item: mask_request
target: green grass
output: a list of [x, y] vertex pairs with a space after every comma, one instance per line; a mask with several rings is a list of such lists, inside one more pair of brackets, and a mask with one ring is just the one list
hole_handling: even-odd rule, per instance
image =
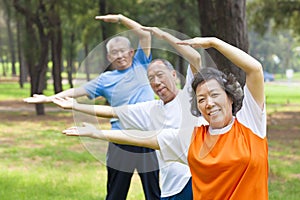
[[[1, 200], [21, 199], [23, 200], [42, 199], [69, 200], [83, 200], [104, 199], [106, 194], [106, 178], [105, 157], [106, 147], [104, 142], [100, 157], [100, 161], [84, 147], [84, 143], [80, 138], [72, 137], [67, 137], [61, 134], [61, 130], [74, 124], [71, 112], [58, 111], [54, 112], [47, 112], [46, 116], [36, 116], [35, 113], [26, 111], [1, 111], [0, 120], [0, 195]], [[300, 195], [300, 178], [295, 176], [299, 176], [300, 168], [300, 143], [299, 139], [295, 139], [287, 145], [278, 140], [269, 140], [270, 170], [269, 200], [298, 200]], [[265, 88], [267, 99], [267, 107], [268, 113], [273, 113], [283, 111], [291, 111], [300, 110], [299, 86], [294, 85], [292, 89], [287, 85], [277, 85], [273, 83], [266, 83]], [[0, 82], [0, 101], [7, 100], [20, 100], [29, 96], [29, 85], [25, 84], [25, 89], [19, 89], [18, 84], [12, 82], [6, 83]], [[139, 177], [135, 175], [132, 182], [128, 198], [129, 200], [144, 199]], [[275, 124], [268, 128], [285, 131], [284, 127]], [[48, 89], [44, 92], [48, 95], [53, 94], [53, 87], [49, 85]]]
[[272, 83], [268, 84], [265, 84], [266, 102], [267, 104], [274, 105], [296, 104], [300, 104], [300, 81], [299, 84], [289, 84], [279, 85]]
[[[106, 170], [105, 163], [106, 147], [107, 143], [104, 142], [102, 151], [96, 157], [85, 148], [86, 143], [79, 138], [73, 137], [67, 137], [61, 134], [61, 130], [74, 125], [74, 123], [71, 112], [58, 111], [54, 112], [47, 112], [46, 116], [36, 116], [34, 112], [20, 111], [22, 112], [9, 111], [1, 111], [0, 136], [0, 200], [20, 199], [25, 200], [39, 199], [72, 200], [82, 200], [105, 199], [106, 193]], [[10, 82], [1, 82], [0, 83], [0, 101], [20, 101], [30, 95], [30, 87], [29, 82], [25, 84], [23, 89], [20, 89], [18, 83], [9, 81]], [[128, 200], [144, 199], [142, 187], [138, 175], [134, 174], [128, 196]], [[47, 90], [43, 91], [45, 95], [53, 95], [53, 85], [49, 84]], [[109, 126], [108, 120], [103, 126]], [[54, 106], [48, 103], [45, 107]], [[65, 84], [64, 88], [69, 88]]]
[[[74, 200], [81, 200], [104, 199], [106, 194], [106, 169], [104, 164], [105, 160], [98, 160], [84, 148], [84, 144], [80, 138], [64, 136], [61, 131], [65, 128], [73, 125], [71, 112], [59, 112], [47, 113], [47, 116], [41, 117], [31, 113], [23, 111], [24, 112], [2, 112], [0, 128], [0, 189], [0, 194], [1, 200], [21, 199], [25, 200], [40, 199], [48, 199], [63, 200], [67, 199]], [[128, 199], [143, 199], [143, 194], [139, 180], [135, 174], [131, 186]], [[103, 141], [103, 151], [99, 152], [105, 158], [107, 143]]]
[[[24, 88], [20, 88], [19, 84], [18, 84], [14, 82], [0, 82], [0, 89], [1, 93], [0, 97], [0, 101], [3, 100], [20, 100], [22, 99], [30, 96], [30, 85], [29, 83], [25, 83], [24, 86]], [[53, 90], [54, 92], [53, 86], [52, 84], [48, 84], [47, 89], [43, 91], [45, 95], [50, 95], [54, 94]], [[64, 89], [68, 89], [69, 87], [68, 85], [64, 85], [63, 87]]]

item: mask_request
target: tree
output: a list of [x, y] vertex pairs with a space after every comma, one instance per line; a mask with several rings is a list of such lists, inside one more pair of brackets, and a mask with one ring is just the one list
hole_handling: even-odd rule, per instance
[[[47, 68], [49, 47], [49, 40], [48, 27], [45, 26], [48, 24], [46, 13], [47, 13], [46, 6], [43, 1], [39, 1], [39, 3], [35, 4], [30, 1], [23, 2], [25, 1], [14, 0], [13, 4], [16, 10], [24, 16], [25, 20], [25, 29], [26, 31], [25, 36], [24, 55], [29, 71], [31, 86], [31, 96], [34, 94], [42, 94], [45, 87], [46, 79], [45, 79]], [[44, 115], [45, 113], [43, 104], [36, 104], [35, 106], [37, 115]]]
[[[273, 43], [274, 43], [272, 48], [269, 48], [269, 51], [264, 52], [265, 56], [263, 61], [267, 68], [273, 65], [270, 63], [266, 63], [267, 59], [275, 55], [279, 57], [281, 61], [279, 66], [274, 72], [280, 72], [284, 74], [287, 68], [292, 68], [295, 70], [300, 70], [298, 65], [299, 53], [299, 47], [300, 23], [299, 18], [300, 12], [300, 0], [289, 1], [287, 0], [253, 0], [247, 4], [249, 9], [247, 10], [249, 18], [249, 24], [252, 29], [265, 39], [272, 37], [274, 38]], [[265, 44], [269, 46], [272, 46], [272, 44]]]
[[11, 2], [7, 0], [2, 0], [2, 4], [4, 5], [6, 12], [5, 19], [7, 30], [8, 38], [8, 42], [10, 54], [10, 59], [12, 71], [12, 76], [16, 76], [16, 71], [15, 62], [16, 64], [15, 47], [14, 36], [12, 28], [12, 20], [13, 10], [11, 7]]
[[62, 85], [62, 80], [61, 73], [63, 68], [62, 63], [62, 37], [61, 22], [59, 10], [60, 7], [58, 3], [54, 0], [53, 3], [50, 4], [48, 13], [49, 29], [50, 27], [49, 33], [51, 48], [51, 56], [53, 65], [52, 66], [52, 74], [54, 86], [54, 92], [57, 93], [61, 92], [63, 90]]
[[[248, 38], [247, 34], [246, 11], [246, 0], [225, 0], [221, 1], [217, 0], [198, 0], [198, 4], [199, 8], [200, 18], [201, 36], [205, 37], [208, 36], [215, 36], [247, 52], [248, 52]], [[224, 72], [226, 74], [233, 73], [238, 79], [243, 86], [245, 82], [245, 75], [243, 71], [236, 67], [228, 60], [222, 55], [214, 49], [208, 49], [207, 51], [217, 66], [217, 68]]]
[[299, 18], [300, 12], [300, 0], [292, 0], [294, 1], [286, 0], [253, 0], [247, 4], [248, 10], [249, 22], [250, 26], [254, 28], [254, 30], [263, 35], [268, 30], [270, 25], [274, 31], [281, 30], [289, 28], [293, 30], [298, 36], [300, 33], [300, 23]]
[[[136, 4], [137, 8], [130, 12], [131, 16], [136, 19], [143, 24], [147, 26], [156, 26], [162, 28], [168, 28], [167, 32], [169, 32], [177, 37], [181, 39], [185, 39], [196, 36], [199, 36], [200, 32], [199, 23], [199, 17], [197, 7], [197, 1], [193, 0], [183, 0], [180, 4], [175, 0], [167, 0], [163, 1], [155, 0], [150, 1], [142, 1]], [[158, 57], [168, 59], [172, 64], [173, 62], [175, 69], [184, 76], [180, 76], [181, 84], [183, 87], [184, 78], [186, 74], [186, 70], [187, 66], [186, 62], [171, 46], [167, 45], [169, 51], [163, 52], [154, 48], [160, 47], [160, 43], [157, 47], [154, 45], [153, 53], [153, 57]], [[161, 12], [157, 12], [158, 9]]]

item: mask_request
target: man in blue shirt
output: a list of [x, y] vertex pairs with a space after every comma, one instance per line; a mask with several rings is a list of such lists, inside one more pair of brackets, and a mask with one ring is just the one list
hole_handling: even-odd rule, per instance
[[[44, 103], [51, 102], [56, 97], [74, 97], [87, 96], [90, 98], [95, 98], [99, 96], [104, 96], [111, 106], [118, 106], [153, 100], [154, 94], [149, 84], [147, 77], [147, 67], [152, 58], [151, 53], [151, 37], [150, 33], [142, 30], [140, 24], [122, 15], [107, 15], [105, 16], [97, 16], [96, 19], [114, 23], [118, 22], [133, 30], [139, 36], [139, 46], [135, 53], [129, 41], [126, 37], [118, 36], [113, 38], [106, 43], [107, 54], [107, 58], [110, 62], [113, 70], [102, 73], [99, 77], [78, 88], [73, 88], [49, 97], [42, 95], [35, 95], [23, 101], [30, 103]], [[107, 200], [119, 200], [126, 199], [133, 173], [136, 168], [141, 179], [146, 199], [151, 200], [160, 199], [160, 194], [158, 170], [158, 163], [155, 151], [151, 149], [110, 143], [108, 148], [107, 157], [107, 169], [108, 173], [107, 188]], [[123, 129], [117, 119], [111, 119], [112, 129]]]

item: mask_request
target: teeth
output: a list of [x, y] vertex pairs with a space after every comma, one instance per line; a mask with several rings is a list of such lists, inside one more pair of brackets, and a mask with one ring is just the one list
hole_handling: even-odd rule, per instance
[[217, 113], [218, 111], [217, 109], [216, 111], [210, 112], [209, 116], [210, 115], [213, 115]]

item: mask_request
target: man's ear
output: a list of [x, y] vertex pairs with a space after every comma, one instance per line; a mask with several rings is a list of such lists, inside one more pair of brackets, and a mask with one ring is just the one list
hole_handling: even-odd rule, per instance
[[113, 61], [110, 55], [108, 53], [106, 56], [108, 61], [111, 63], [113, 62]]
[[130, 48], [129, 52], [130, 56], [132, 56], [133, 57], [135, 52], [133, 48]]

